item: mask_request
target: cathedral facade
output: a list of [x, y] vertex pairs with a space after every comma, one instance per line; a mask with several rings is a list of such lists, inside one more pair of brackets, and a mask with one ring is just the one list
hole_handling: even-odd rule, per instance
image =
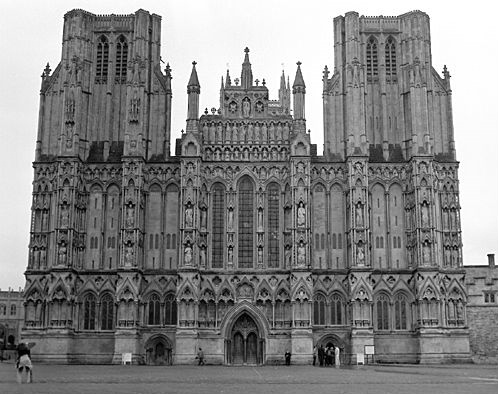
[[131, 353], [133, 362], [155, 364], [192, 363], [200, 346], [209, 363], [232, 365], [282, 363], [285, 351], [291, 351], [293, 363], [311, 363], [314, 345], [340, 348], [341, 362], [354, 363], [366, 355], [383, 362], [440, 362], [470, 359], [466, 312], [467, 295], [462, 265], [458, 170], [454, 147], [450, 77], [446, 67], [441, 76], [431, 65], [429, 17], [418, 10], [394, 17], [364, 17], [353, 11], [334, 19], [334, 67], [323, 71], [324, 151], [319, 156], [306, 128], [305, 111], [306, 87], [299, 63], [292, 86], [282, 73], [278, 99], [271, 100], [265, 82], [254, 79], [247, 47], [239, 79], [227, 72], [221, 82], [219, 107], [199, 113], [200, 86], [194, 61], [187, 86], [188, 110], [186, 126], [171, 155], [171, 69], [160, 67], [160, 17], [142, 10], [130, 15], [97, 15], [75, 9], [64, 16], [62, 59], [53, 72], [48, 65], [43, 71], [36, 147], [28, 266], [26, 271], [24, 339], [37, 343], [32, 352], [37, 360], [73, 363], [119, 363], [123, 353]]

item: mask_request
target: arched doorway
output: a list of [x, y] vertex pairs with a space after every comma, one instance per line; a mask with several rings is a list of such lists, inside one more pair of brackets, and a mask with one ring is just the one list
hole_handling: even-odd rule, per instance
[[263, 359], [263, 354], [264, 340], [260, 338], [258, 327], [253, 318], [248, 313], [243, 313], [235, 322], [233, 325], [228, 342], [227, 352], [229, 356], [228, 360], [231, 365], [254, 365], [261, 364]]
[[[338, 348], [339, 350], [339, 357], [341, 365], [345, 364], [347, 360], [345, 350], [346, 352], [345, 344], [338, 336], [329, 334], [321, 338], [317, 343], [318, 346], [323, 346], [324, 352], [324, 365], [328, 366], [335, 365], [335, 349]], [[330, 348], [330, 352], [328, 351]]]
[[171, 345], [168, 339], [162, 336], [158, 336], [152, 338], [147, 341], [146, 348], [146, 365], [172, 365], [172, 350]]

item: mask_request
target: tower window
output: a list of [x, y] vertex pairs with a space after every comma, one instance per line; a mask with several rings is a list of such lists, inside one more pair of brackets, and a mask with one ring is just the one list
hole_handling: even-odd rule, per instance
[[254, 236], [253, 232], [254, 222], [254, 191], [252, 182], [247, 176], [241, 180], [239, 187], [238, 195], [238, 262], [240, 268], [253, 268], [253, 260]]
[[127, 42], [125, 37], [121, 35], [118, 40], [116, 46], [116, 61], [115, 78], [115, 82], [118, 84], [126, 83], [127, 63], [128, 47]]
[[367, 71], [367, 81], [372, 82], [376, 81], [378, 77], [378, 61], [377, 44], [376, 40], [372, 37], [370, 37], [367, 43], [366, 51]]
[[108, 72], [109, 58], [109, 44], [107, 39], [105, 36], [101, 36], [98, 41], [97, 46], [96, 72], [95, 83], [100, 84], [107, 83]]
[[396, 52], [395, 43], [392, 37], [389, 37], [386, 43], [385, 48], [385, 56], [386, 78], [386, 82], [395, 82], [397, 73], [396, 70]]
[[279, 255], [279, 190], [278, 186], [273, 184], [268, 187], [268, 200], [267, 204], [268, 208], [268, 267], [278, 267]]

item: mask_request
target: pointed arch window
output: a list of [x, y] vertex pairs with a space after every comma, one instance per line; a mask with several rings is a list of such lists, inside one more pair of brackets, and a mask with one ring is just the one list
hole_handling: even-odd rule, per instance
[[394, 39], [391, 37], [389, 37], [385, 45], [385, 56], [386, 76], [386, 80], [388, 83], [396, 81], [396, 77], [397, 73], [396, 68], [396, 48]]
[[343, 298], [338, 294], [334, 294], [332, 297], [330, 306], [330, 310], [331, 324], [334, 325], [343, 325], [344, 323], [344, 315], [345, 307]]
[[375, 82], [378, 77], [378, 58], [377, 41], [372, 37], [370, 37], [367, 43], [366, 51], [367, 73], [367, 82]]
[[319, 294], [315, 297], [314, 304], [314, 324], [317, 325], [325, 325], [325, 298], [323, 295]]
[[279, 213], [280, 203], [279, 199], [280, 195], [280, 190], [277, 184], [272, 184], [268, 186], [267, 195], [268, 221], [268, 268], [277, 268], [279, 264]]
[[95, 83], [100, 84], [107, 83], [108, 72], [109, 60], [109, 44], [107, 39], [105, 36], [101, 36], [98, 40], [97, 45], [96, 71], [96, 76]]
[[212, 268], [223, 268], [225, 228], [225, 189], [221, 184], [217, 184], [213, 187], [212, 196]]
[[115, 81], [117, 84], [121, 84], [126, 83], [127, 67], [128, 46], [126, 38], [122, 34], [118, 39], [116, 45], [116, 58]]
[[149, 299], [148, 306], [148, 324], [151, 325], [159, 325], [160, 323], [160, 302], [159, 297], [157, 294], [153, 294]]
[[84, 310], [83, 327], [84, 330], [94, 330], [95, 328], [96, 305], [96, 300], [94, 295], [90, 294], [84, 298], [83, 307]]
[[114, 310], [113, 306], [114, 306], [112, 297], [108, 294], [102, 298], [101, 305], [101, 330], [112, 330], [114, 325]]
[[165, 324], [168, 325], [176, 325], [177, 323], [177, 304], [175, 299], [173, 295], [171, 294], [170, 294], [166, 296], [165, 303]]
[[247, 176], [240, 181], [238, 193], [238, 266], [241, 268], [253, 268], [254, 228], [254, 189], [252, 181]]
[[407, 320], [408, 318], [407, 310], [408, 308], [408, 304], [406, 298], [403, 294], [398, 294], [395, 299], [395, 330], [406, 330], [408, 326]]
[[376, 304], [377, 318], [377, 330], [389, 330], [389, 298], [385, 295], [380, 295], [377, 300]]

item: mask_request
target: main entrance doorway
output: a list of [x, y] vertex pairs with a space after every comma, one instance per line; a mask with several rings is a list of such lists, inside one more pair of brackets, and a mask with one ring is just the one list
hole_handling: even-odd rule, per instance
[[172, 355], [171, 346], [168, 340], [162, 336], [158, 336], [149, 340], [146, 345], [146, 365], [172, 365]]
[[231, 337], [228, 343], [229, 345], [227, 350], [230, 357], [229, 362], [233, 365], [256, 365], [262, 363], [263, 346], [264, 342], [259, 337], [259, 333], [258, 328], [252, 317], [245, 313], [240, 316], [234, 324], [231, 333]]

